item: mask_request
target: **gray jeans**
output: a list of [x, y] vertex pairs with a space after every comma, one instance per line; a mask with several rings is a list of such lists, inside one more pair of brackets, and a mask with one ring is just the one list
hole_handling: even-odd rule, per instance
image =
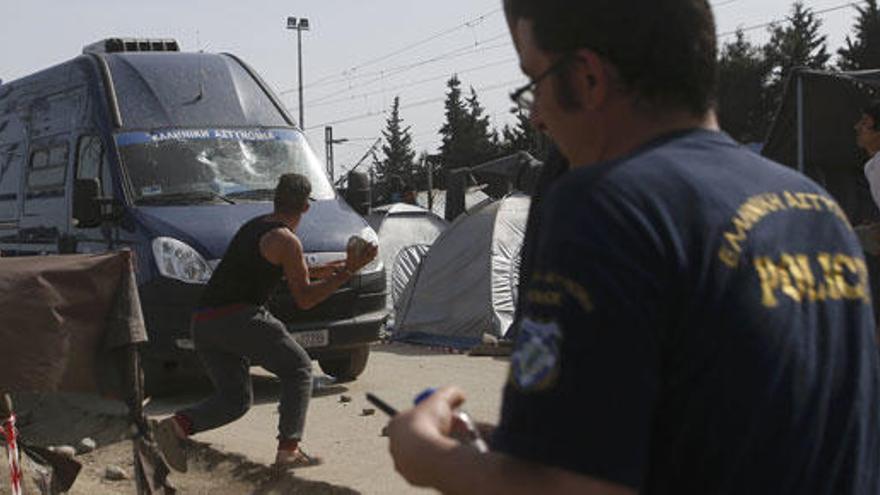
[[289, 334], [284, 324], [274, 317], [264, 307], [248, 306], [232, 314], [194, 323], [192, 331], [195, 348], [215, 388], [215, 395], [191, 408], [178, 412], [191, 420], [194, 433], [217, 428], [238, 419], [248, 411], [252, 403], [253, 393], [249, 369], [251, 364], [259, 365], [278, 376], [283, 386], [279, 406], [279, 439], [300, 440], [302, 436], [312, 387], [311, 358]]

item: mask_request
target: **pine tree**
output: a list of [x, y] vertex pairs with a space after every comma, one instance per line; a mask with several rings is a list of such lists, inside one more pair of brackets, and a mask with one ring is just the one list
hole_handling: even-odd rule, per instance
[[532, 125], [527, 114], [518, 109], [513, 110], [516, 116], [516, 124], [512, 127], [506, 124], [502, 129], [498, 147], [501, 155], [508, 155], [520, 151], [526, 151], [536, 158], [543, 161], [546, 157], [549, 145], [549, 140], [546, 135], [536, 130]]
[[385, 158], [375, 161], [376, 182], [375, 186], [378, 196], [394, 201], [399, 201], [398, 195], [403, 193], [403, 188], [408, 185], [412, 186], [415, 152], [412, 148], [412, 139], [409, 126], [403, 127], [403, 120], [400, 116], [399, 109], [399, 95], [393, 99], [391, 112], [386, 122], [386, 129], [382, 131], [384, 142], [381, 148]]
[[476, 91], [472, 86], [470, 90], [471, 94], [467, 100], [468, 114], [467, 124], [468, 138], [471, 142], [471, 156], [469, 159], [470, 165], [477, 165], [497, 157], [498, 155], [498, 150], [495, 144], [496, 139], [495, 132], [490, 129], [489, 117], [484, 115], [484, 108], [480, 105]]
[[877, 0], [865, 0], [864, 6], [856, 7], [859, 14], [854, 30], [854, 40], [847, 36], [845, 41], [847, 46], [837, 51], [839, 56], [838, 63], [839, 68], [843, 70], [859, 70], [880, 68], [880, 10], [878, 10]]
[[468, 131], [469, 113], [462, 96], [460, 79], [455, 75], [447, 83], [448, 91], [444, 105], [446, 120], [440, 130], [442, 141], [440, 148], [440, 156], [443, 168], [447, 171], [470, 165], [469, 161], [470, 155], [469, 143], [467, 137]]
[[830, 57], [826, 50], [826, 35], [820, 35], [821, 20], [817, 19], [811, 9], [804, 7], [803, 2], [795, 1], [787, 24], [770, 27], [771, 39], [764, 49], [764, 55], [770, 69], [770, 81], [766, 91], [768, 113], [765, 118], [769, 121], [781, 101], [785, 83], [792, 70], [797, 67], [805, 67], [813, 69], [825, 69]]
[[719, 81], [718, 94], [720, 127], [734, 138], [744, 143], [764, 140], [770, 122], [764, 117], [772, 111], [765, 107], [764, 91], [768, 75], [768, 66], [764, 59], [761, 49], [746, 40], [742, 31], [737, 31], [735, 41], [725, 44], [719, 61]]

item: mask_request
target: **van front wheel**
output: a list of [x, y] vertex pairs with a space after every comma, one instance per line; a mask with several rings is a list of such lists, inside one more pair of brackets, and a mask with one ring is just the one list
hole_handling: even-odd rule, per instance
[[347, 382], [355, 380], [365, 369], [369, 355], [369, 346], [364, 346], [355, 348], [345, 355], [319, 359], [318, 361], [321, 368], [325, 373], [335, 378], [337, 382]]

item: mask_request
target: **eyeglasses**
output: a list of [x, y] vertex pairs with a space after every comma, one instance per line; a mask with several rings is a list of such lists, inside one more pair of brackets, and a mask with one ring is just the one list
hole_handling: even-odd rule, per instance
[[527, 112], [531, 112], [534, 104], [535, 92], [539, 84], [545, 79], [565, 66], [574, 56], [570, 54], [566, 54], [555, 62], [547, 69], [535, 78], [525, 85], [517, 89], [510, 94], [510, 98], [518, 107], [522, 111]]

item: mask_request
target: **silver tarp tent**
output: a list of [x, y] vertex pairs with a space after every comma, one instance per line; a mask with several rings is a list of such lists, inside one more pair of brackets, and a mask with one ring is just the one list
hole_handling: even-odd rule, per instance
[[[399, 294], [418, 264], [412, 264], [415, 259], [410, 253], [400, 257], [401, 250], [414, 245], [430, 246], [447, 227], [448, 222], [426, 209], [417, 206], [401, 203], [396, 203], [372, 209], [374, 210], [365, 218], [377, 234], [379, 239], [379, 255], [385, 267], [387, 279], [387, 287], [392, 296], [387, 303], [389, 309], [393, 308], [394, 295]], [[394, 291], [395, 284], [400, 288]]]
[[434, 243], [395, 306], [396, 318], [394, 338], [419, 343], [465, 348], [481, 343], [483, 333], [498, 337], [505, 335], [513, 319], [520, 255], [530, 200], [523, 194], [515, 194], [481, 206], [460, 216]]

